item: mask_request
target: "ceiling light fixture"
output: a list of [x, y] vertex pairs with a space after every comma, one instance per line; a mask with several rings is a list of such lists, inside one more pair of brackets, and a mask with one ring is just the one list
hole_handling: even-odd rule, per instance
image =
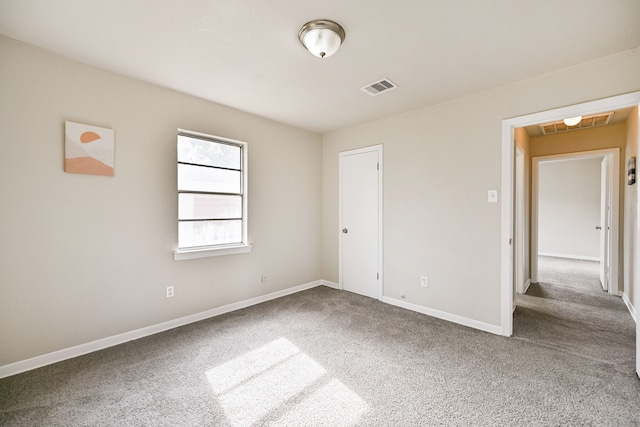
[[325, 58], [334, 54], [338, 49], [344, 40], [346, 35], [344, 30], [340, 25], [333, 21], [327, 20], [313, 20], [305, 24], [298, 33], [298, 37], [303, 46], [316, 57]]
[[574, 126], [581, 122], [582, 118], [582, 116], [578, 116], [574, 117], [566, 118], [562, 121], [568, 126]]

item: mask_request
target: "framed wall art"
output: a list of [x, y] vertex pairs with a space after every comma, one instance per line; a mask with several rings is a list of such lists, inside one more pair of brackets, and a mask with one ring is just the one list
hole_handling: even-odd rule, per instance
[[65, 155], [64, 168], [65, 172], [72, 173], [97, 175], [108, 176], [114, 176], [114, 161], [115, 157], [114, 142], [114, 130], [110, 129], [67, 121], [65, 123]]

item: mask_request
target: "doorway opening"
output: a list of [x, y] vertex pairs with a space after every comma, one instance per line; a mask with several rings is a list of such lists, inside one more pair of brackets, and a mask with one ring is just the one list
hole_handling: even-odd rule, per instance
[[[516, 158], [514, 137], [516, 129], [551, 122], [558, 122], [569, 117], [585, 116], [631, 108], [635, 115], [626, 122], [631, 124], [630, 128], [634, 129], [633, 134], [627, 133], [627, 143], [639, 143], [638, 131], [640, 99], [640, 91], [584, 103], [504, 120], [502, 128], [502, 181], [501, 232], [501, 334], [510, 337], [513, 333], [513, 314], [515, 286], [516, 258], [517, 252], [514, 248], [515, 226], [515, 168]], [[630, 287], [624, 291], [634, 294], [640, 293], [640, 281], [636, 275], [624, 285]], [[636, 347], [636, 372], [640, 377], [640, 333], [635, 332]], [[636, 252], [630, 262], [632, 271], [638, 272], [640, 268], [640, 256]], [[611, 277], [620, 272], [620, 266], [611, 259]], [[635, 204], [632, 208], [634, 225], [640, 219], [640, 214]], [[610, 280], [608, 291], [618, 293], [614, 287], [618, 281]], [[630, 313], [635, 318], [635, 309], [625, 300]], [[636, 228], [633, 238], [637, 241], [640, 236]], [[637, 185], [632, 191], [638, 192]], [[535, 254], [532, 246], [531, 253]], [[536, 257], [531, 257], [532, 262]]]
[[[619, 261], [619, 189], [620, 176], [619, 161], [620, 153], [618, 148], [536, 157], [532, 158], [531, 201], [531, 283], [538, 283], [538, 253], [558, 257], [599, 260], [600, 279], [602, 287], [612, 295], [619, 295], [618, 267]], [[541, 201], [541, 168], [546, 166], [549, 173], [557, 174], [572, 163], [575, 167], [581, 161], [591, 163], [595, 162], [595, 168], [600, 171], [595, 183], [591, 182], [590, 186], [597, 185], [590, 191], [596, 191], [596, 205], [594, 206], [593, 196], [580, 191], [565, 182], [557, 183], [553, 192], [555, 196], [566, 200], [580, 196], [578, 203], [564, 205], [573, 207], [573, 211], [565, 209], [559, 212], [552, 212], [559, 208], [557, 199], [548, 201], [557, 205], [546, 207]], [[546, 221], [546, 227], [541, 226], [541, 219], [545, 219], [552, 214], [556, 217], [553, 225]], [[572, 177], [564, 176], [561, 180], [566, 181]], [[581, 193], [573, 196], [568, 192]], [[587, 179], [587, 176], [576, 178]], [[562, 194], [563, 186], [566, 192]], [[574, 168], [574, 172], [580, 169]]]
[[[549, 122], [560, 121], [566, 117], [585, 116], [632, 107], [640, 106], [640, 91], [628, 94], [555, 109], [509, 119], [503, 121], [502, 132], [502, 169], [501, 238], [501, 334], [505, 336], [511, 336], [513, 332], [513, 306], [515, 287], [514, 247], [515, 227], [514, 213], [515, 185], [515, 173], [516, 151], [514, 141], [515, 129]], [[634, 260], [634, 266], [638, 272], [638, 260]], [[534, 254], [533, 247], [530, 254]]]

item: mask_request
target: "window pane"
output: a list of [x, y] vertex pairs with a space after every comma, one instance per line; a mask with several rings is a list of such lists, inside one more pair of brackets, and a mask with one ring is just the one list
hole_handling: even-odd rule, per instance
[[239, 146], [224, 144], [190, 137], [182, 135], [178, 135], [178, 162], [192, 163], [232, 169], [240, 170], [241, 164], [241, 147]]
[[182, 164], [178, 164], [178, 190], [183, 191], [197, 191], [241, 194], [241, 172], [228, 170]]
[[237, 243], [242, 243], [242, 220], [225, 220], [221, 221], [183, 221], [179, 222], [179, 248], [186, 248]]
[[193, 193], [179, 193], [179, 220], [202, 219], [221, 219], [242, 218], [242, 197], [233, 195], [191, 194]]

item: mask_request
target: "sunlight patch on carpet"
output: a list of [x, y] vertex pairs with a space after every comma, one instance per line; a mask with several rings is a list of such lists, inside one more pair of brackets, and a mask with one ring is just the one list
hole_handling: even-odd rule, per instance
[[265, 371], [275, 365], [300, 352], [297, 347], [284, 338], [282, 338], [269, 343], [264, 346], [207, 371], [207, 377], [214, 392], [219, 395], [240, 384], [250, 378]]
[[350, 426], [356, 424], [368, 409], [368, 405], [354, 392], [338, 380], [334, 378], [327, 384], [313, 393], [300, 404], [272, 425], [277, 426]]
[[[350, 426], [357, 422], [368, 409], [368, 405], [357, 394], [335, 378], [329, 378], [325, 369], [285, 338], [281, 338], [207, 371], [206, 376], [232, 426], [250, 426], [266, 417], [275, 410], [283, 413], [275, 424], [284, 426], [291, 425], [317, 425]], [[306, 391], [311, 393], [300, 402], [290, 403], [294, 399]], [[317, 386], [323, 380], [328, 382], [312, 392], [311, 387]]]

